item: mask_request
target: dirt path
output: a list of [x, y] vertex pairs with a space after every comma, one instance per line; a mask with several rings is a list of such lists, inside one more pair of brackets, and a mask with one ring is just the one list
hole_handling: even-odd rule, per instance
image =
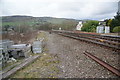
[[59, 70], [60, 70], [57, 76], [59, 78], [105, 78], [116, 77], [116, 76], [107, 70], [102, 67], [98, 64], [89, 58], [84, 55], [83, 53], [86, 49], [87, 50], [94, 53], [95, 55], [96, 56], [107, 62], [117, 68], [118, 68], [118, 67], [119, 62], [118, 64], [119, 55], [115, 54], [114, 53], [113, 55], [114, 51], [106, 49], [107, 48], [102, 47], [92, 44], [90, 44], [76, 40], [68, 38], [52, 33], [53, 34], [46, 33], [48, 39], [47, 44], [48, 53], [58, 56], [58, 58], [60, 62], [58, 66]]

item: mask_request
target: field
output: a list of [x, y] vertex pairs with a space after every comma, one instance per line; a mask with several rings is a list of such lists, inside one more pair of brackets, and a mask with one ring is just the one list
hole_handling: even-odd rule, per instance
[[19, 27], [20, 26], [30, 26], [27, 28], [38, 29], [47, 30], [50, 29], [48, 30], [53, 29], [59, 29], [60, 26], [62, 29], [71, 29], [75, 28], [75, 27], [78, 23], [79, 21], [78, 20], [70, 19], [60, 18], [46, 17], [38, 17], [24, 16], [5, 16], [7, 17], [3, 17], [2, 20], [2, 26], [3, 28], [7, 26], [8, 28], [8, 26], [11, 27], [15, 28], [15, 29]]

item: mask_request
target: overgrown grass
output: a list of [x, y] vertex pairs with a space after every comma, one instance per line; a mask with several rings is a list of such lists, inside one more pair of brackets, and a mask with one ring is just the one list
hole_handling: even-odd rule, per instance
[[[17, 59], [16, 58], [16, 63], [15, 61], [7, 62], [5, 66], [4, 67], [3, 66], [1, 70], [0, 68], [0, 71], [6, 70], [4, 71], [6, 72], [12, 69], [17, 66], [21, 63], [22, 63], [22, 62], [25, 58], [26, 57], [21, 57]], [[30, 56], [39, 55], [37, 54], [33, 54], [30, 50], [29, 54]], [[7, 70], [4, 69], [8, 68], [7, 69]]]
[[30, 25], [36, 24], [31, 21], [17, 21], [15, 22], [2, 22], [2, 26], [8, 25], [12, 26], [16, 26], [25, 25], [32, 26]]
[[[36, 55], [40, 55], [40, 57], [32, 63], [18, 71], [9, 78], [56, 78], [58, 73], [59, 73], [59, 68], [56, 66], [61, 62], [58, 60], [58, 56], [55, 56], [51, 54], [47, 53], [45, 53], [47, 49], [46, 48], [45, 46], [44, 50], [45, 52], [37, 54], [32, 54], [32, 56]], [[45, 32], [41, 31], [40, 31], [37, 36], [38, 40], [40, 38], [44, 38], [46, 41], [47, 39]]]
[[44, 41], [48, 40], [47, 39], [45, 32], [42, 31], [38, 33], [40, 34], [37, 35], [38, 40], [40, 38], [44, 38]]
[[59, 68], [58, 70], [57, 65], [60, 61], [56, 59], [55, 58], [53, 55], [47, 53], [41, 54], [39, 55], [42, 57], [39, 58], [31, 64], [29, 66], [25, 67], [10, 77], [13, 78], [52, 78], [56, 77], [56, 76], [59, 72]]

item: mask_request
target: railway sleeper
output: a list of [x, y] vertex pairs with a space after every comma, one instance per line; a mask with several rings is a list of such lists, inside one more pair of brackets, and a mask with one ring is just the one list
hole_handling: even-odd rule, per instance
[[69, 35], [61, 34], [60, 32], [60, 36], [61, 35], [72, 38], [84, 41], [92, 43], [97, 44], [111, 48], [115, 49], [120, 50], [119, 46], [117, 46], [106, 44], [105, 43], [92, 40], [83, 38], [81, 37], [76, 37]]

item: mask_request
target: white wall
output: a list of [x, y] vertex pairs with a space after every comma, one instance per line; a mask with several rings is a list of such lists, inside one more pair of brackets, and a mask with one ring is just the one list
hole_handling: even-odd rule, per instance
[[81, 30], [81, 29], [83, 25], [81, 20], [76, 27], [76, 30]]

